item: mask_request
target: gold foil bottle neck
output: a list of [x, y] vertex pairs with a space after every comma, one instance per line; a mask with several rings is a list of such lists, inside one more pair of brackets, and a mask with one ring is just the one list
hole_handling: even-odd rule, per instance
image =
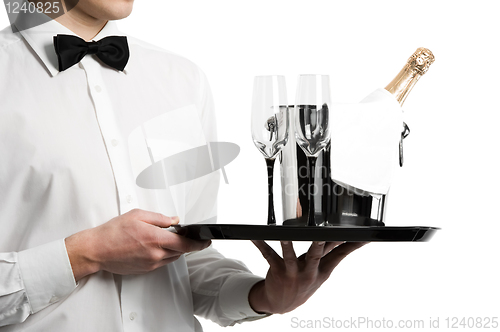
[[409, 93], [421, 76], [427, 72], [430, 66], [435, 60], [433, 53], [429, 50], [421, 47], [414, 52], [405, 65], [395, 78], [384, 88], [391, 93], [402, 106]]
[[409, 67], [417, 71], [421, 75], [425, 74], [428, 70], [430, 66], [435, 60], [433, 53], [428, 49], [421, 47], [420, 46], [408, 60], [407, 63]]

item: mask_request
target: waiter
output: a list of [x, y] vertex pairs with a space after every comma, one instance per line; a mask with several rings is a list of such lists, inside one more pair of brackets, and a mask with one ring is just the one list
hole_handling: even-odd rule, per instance
[[225, 258], [210, 246], [210, 241], [195, 241], [165, 230], [175, 223], [205, 220], [216, 217], [215, 202], [219, 178], [216, 173], [171, 188], [154, 190], [140, 188], [134, 183], [137, 175], [157, 159], [217, 139], [211, 92], [205, 77], [198, 67], [186, 59], [120, 33], [114, 21], [127, 17], [132, 12], [133, 0], [80, 0], [72, 10], [41, 25], [29, 27], [30, 21], [48, 13], [20, 14], [14, 24], [0, 32], [0, 331], [202, 331], [194, 315], [200, 315], [225, 326], [291, 311], [306, 301], [328, 277], [338, 262], [363, 243], [313, 243], [306, 255], [296, 258], [291, 242], [282, 242], [283, 259], [263, 241], [254, 242], [270, 265], [266, 279], [255, 276], [240, 262]]

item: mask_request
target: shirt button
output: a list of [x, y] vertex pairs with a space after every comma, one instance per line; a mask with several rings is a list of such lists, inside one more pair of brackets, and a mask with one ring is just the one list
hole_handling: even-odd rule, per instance
[[131, 321], [135, 320], [136, 316], [137, 318], [137, 314], [136, 312], [132, 312], [129, 314], [129, 318]]
[[115, 147], [119, 144], [118, 140], [114, 139], [110, 141], [112, 142], [111, 143], [113, 147]]
[[100, 93], [102, 90], [102, 88], [98, 85], [97, 85], [93, 88], [95, 88], [96, 92]]
[[132, 203], [133, 199], [131, 195], [127, 195], [126, 198], [127, 203], [130, 203], [128, 204]]

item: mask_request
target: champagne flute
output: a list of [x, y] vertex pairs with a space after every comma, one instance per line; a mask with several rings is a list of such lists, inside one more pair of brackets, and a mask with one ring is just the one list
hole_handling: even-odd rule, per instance
[[326, 147], [330, 140], [329, 117], [329, 108], [331, 103], [330, 94], [329, 75], [300, 75], [297, 90], [295, 108], [295, 132], [297, 144], [301, 147], [307, 157], [309, 166], [309, 203], [308, 226], [316, 226], [314, 195], [314, 180], [316, 159], [322, 150]]
[[273, 75], [267, 76], [256, 76], [254, 80], [252, 104], [252, 108], [251, 125], [253, 142], [265, 158], [267, 166], [268, 176], [268, 225], [276, 225], [276, 220], [274, 211], [273, 188], [273, 178], [275, 158], [286, 143], [288, 139], [288, 129], [289, 125], [286, 86], [284, 76]]

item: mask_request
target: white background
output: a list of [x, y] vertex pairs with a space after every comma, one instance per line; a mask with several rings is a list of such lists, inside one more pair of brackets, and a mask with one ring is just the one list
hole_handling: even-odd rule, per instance
[[[233, 0], [136, 1], [134, 12], [119, 25], [123, 31], [191, 59], [204, 69], [212, 85], [218, 117], [219, 141], [232, 141], [242, 147], [239, 157], [226, 168], [230, 185], [221, 184], [219, 204], [219, 222], [264, 224], [266, 220], [266, 171], [263, 158], [252, 143], [250, 132], [250, 106], [253, 76], [261, 74], [286, 74], [290, 102], [294, 99], [296, 77], [302, 73], [330, 74], [335, 101], [356, 102], [378, 87], [384, 87], [398, 72], [417, 47], [423, 46], [433, 50], [436, 61], [415, 87], [405, 103], [405, 119], [412, 133], [405, 141], [405, 166], [399, 172], [390, 192], [386, 224], [393, 226], [436, 226], [443, 228], [429, 243], [371, 243], [350, 256], [339, 265], [330, 278], [308, 302], [294, 312], [236, 326], [230, 331], [295, 331], [291, 319], [314, 320], [329, 317], [340, 319], [363, 316], [375, 320], [423, 320], [428, 328], [430, 318], [440, 317], [440, 328], [446, 327], [446, 317], [500, 317], [499, 264], [499, 160], [499, 54], [500, 27], [497, 1], [395, 1], [267, 0], [239, 1]], [[224, 255], [244, 261], [254, 273], [264, 276], [268, 265], [253, 245], [245, 241], [219, 241], [214, 244]], [[205, 331], [219, 331], [224, 329], [210, 322], [202, 320]], [[0, 12], [0, 26], [9, 24], [3, 8]], [[297, 244], [298, 255], [307, 249], [307, 244]], [[277, 205], [281, 198], [276, 190]], [[281, 220], [280, 206], [276, 217]]]

